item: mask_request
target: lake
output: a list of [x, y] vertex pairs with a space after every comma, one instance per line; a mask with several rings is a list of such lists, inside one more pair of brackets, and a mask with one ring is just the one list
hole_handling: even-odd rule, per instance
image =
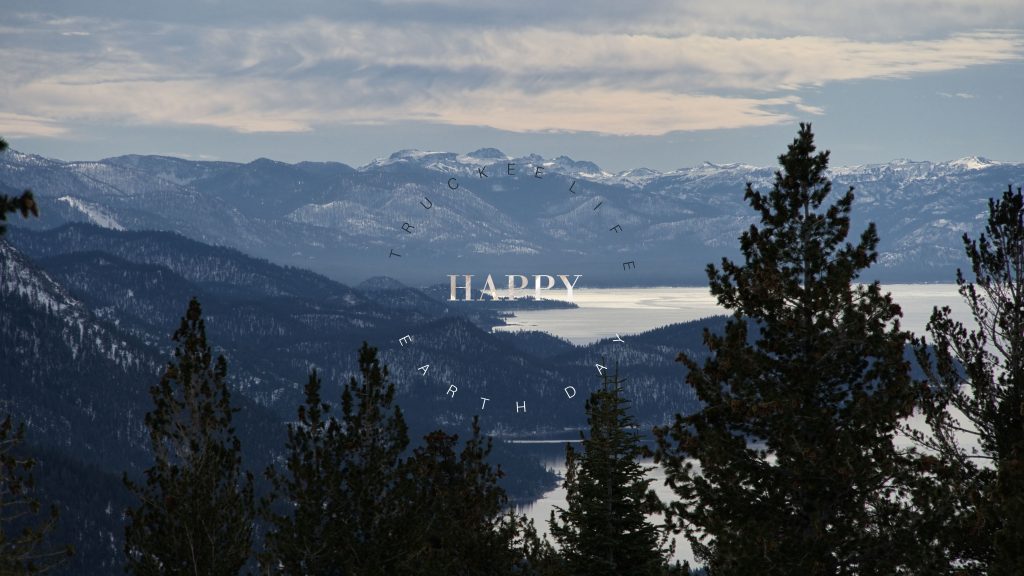
[[[494, 330], [539, 330], [564, 338], [577, 345], [583, 345], [618, 334], [628, 341], [628, 336], [675, 323], [686, 322], [728, 312], [718, 306], [706, 287], [658, 287], [650, 288], [577, 288], [572, 299], [579, 307], [574, 309], [541, 310], [516, 312], [508, 321], [508, 325]], [[955, 318], [973, 328], [974, 322], [968, 315], [968, 308], [959, 295], [955, 284], [892, 284], [884, 286], [903, 310], [901, 326], [921, 336], [934, 307], [950, 306]], [[539, 533], [547, 534], [547, 519], [556, 506], [566, 506], [565, 491], [559, 486], [531, 504], [519, 509], [533, 520]], [[565, 475], [564, 444], [549, 443], [543, 447], [533, 444], [522, 448], [532, 452], [543, 449], [542, 463], [560, 475]], [[656, 467], [649, 474], [658, 496], [664, 500], [672, 499], [673, 493], [664, 484], [664, 472]], [[676, 559], [693, 561], [692, 553], [686, 539], [679, 535], [676, 539]]]
[[[706, 287], [658, 287], [654, 288], [576, 288], [572, 301], [579, 307], [567, 309], [519, 311], [507, 320], [507, 326], [495, 327], [495, 331], [539, 330], [564, 338], [577, 345], [585, 345], [602, 339], [639, 333], [671, 324], [691, 321], [710, 316], [729, 313], [718, 306]], [[950, 306], [956, 318], [966, 322], [968, 309], [959, 296], [956, 284], [891, 284], [883, 286], [901, 306], [904, 316], [901, 324], [916, 334], [922, 334], [934, 306]]]

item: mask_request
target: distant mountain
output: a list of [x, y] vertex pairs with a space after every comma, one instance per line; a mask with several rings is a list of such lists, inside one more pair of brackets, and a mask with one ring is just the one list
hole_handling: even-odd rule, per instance
[[[651, 349], [665, 357], [616, 355], [621, 349], [604, 342], [581, 348], [545, 334], [492, 334], [489, 327], [502, 323], [503, 303], [449, 303], [389, 278], [372, 279], [355, 289], [308, 271], [282, 267], [227, 248], [209, 246], [169, 232], [114, 231], [93, 225], [73, 224], [46, 231], [12, 229], [3, 245], [3, 286], [8, 298], [27, 298], [52, 322], [61, 322], [64, 328], [47, 327], [48, 335], [75, 334], [111, 362], [120, 362], [149, 377], [158, 372], [171, 347], [170, 338], [191, 295], [203, 302], [210, 339], [227, 357], [232, 385], [257, 403], [275, 411], [282, 420], [290, 417], [310, 367], [319, 368], [330, 393], [356, 372], [355, 351], [364, 340], [379, 347], [397, 385], [399, 401], [413, 407], [406, 414], [420, 430], [448, 423], [463, 424], [484, 396], [490, 403], [483, 424], [488, 431], [520, 435], [580, 426], [583, 411], [565, 410], [564, 388], [570, 385], [582, 393], [597, 384], [592, 371], [603, 355], [638, 375], [670, 365], [675, 384], [683, 377], [672, 361], [677, 350]], [[639, 387], [635, 401], [641, 421], [650, 424], [662, 421], [669, 414], [692, 407], [685, 391], [669, 392]], [[675, 346], [700, 342], [700, 329], [692, 328], [685, 334], [664, 334]], [[515, 404], [529, 401], [527, 414], [517, 413]], [[451, 385], [459, 389], [454, 399], [446, 393]], [[413, 342], [398, 342], [407, 335]], [[419, 369], [430, 364], [425, 375]]]
[[[126, 405], [138, 405], [149, 389], [136, 384], [138, 380], [155, 374], [160, 363], [150, 352], [96, 317], [85, 303], [70, 294], [67, 289], [8, 243], [0, 240], [0, 355], [0, 382], [6, 409], [29, 422], [32, 436], [49, 438], [64, 444], [93, 461], [124, 464], [143, 451], [146, 438], [138, 430], [142, 415], [130, 410], [119, 410]], [[109, 437], [119, 437], [119, 443], [108, 442]]]
[[[581, 347], [542, 333], [490, 333], [489, 327], [499, 323], [502, 303], [447, 303], [390, 278], [374, 278], [354, 289], [312, 272], [279, 266], [229, 248], [210, 246], [171, 232], [113, 230], [79, 222], [44, 231], [14, 228], [0, 242], [0, 406], [28, 423], [32, 452], [40, 457], [39, 484], [47, 498], [60, 503], [63, 518], [59, 540], [74, 543], [79, 553], [65, 573], [89, 576], [120, 571], [122, 523], [118, 513], [128, 500], [119, 483], [122, 472], [137, 475], [149, 464], [148, 439], [142, 418], [150, 408], [149, 387], [155, 383], [171, 351], [171, 336], [190, 297], [197, 296], [203, 304], [211, 343], [226, 356], [246, 465], [258, 473], [282, 450], [284, 423], [292, 419], [309, 368], [318, 368], [324, 380], [326, 401], [338, 403], [341, 385], [357, 371], [355, 351], [364, 340], [380, 348], [414, 439], [437, 427], [460, 433], [477, 414], [486, 432], [503, 437], [573, 438], [584, 422], [583, 402], [599, 382], [596, 364], [618, 362], [637, 418], [644, 427], [669, 421], [676, 412], [691, 412], [697, 406], [674, 354], [699, 348], [704, 322], [680, 325], [629, 338], [629, 346], [607, 340]], [[503, 481], [514, 499], [525, 503], [553, 485], [553, 477], [521, 450], [499, 443], [494, 456], [506, 473]]]
[[[169, 230], [206, 243], [233, 247], [274, 262], [308, 268], [351, 284], [372, 276], [388, 276], [412, 284], [444, 284], [448, 274], [584, 274], [581, 286], [704, 283], [705, 263], [737, 255], [737, 236], [755, 220], [742, 198], [746, 181], [763, 190], [770, 186], [774, 168], [712, 163], [666, 172], [641, 168], [612, 174], [589, 162], [529, 155], [513, 158], [489, 147], [467, 154], [405, 150], [356, 169], [339, 163], [283, 163], [261, 158], [250, 163], [200, 162], [157, 156], [125, 156], [94, 162], [64, 162], [9, 150], [0, 157], [0, 188], [32, 188], [40, 198], [42, 219], [15, 225], [45, 228], [68, 222], [90, 222], [113, 230]], [[870, 274], [885, 280], [924, 281], [951, 279], [955, 267], [962, 264], [961, 234], [978, 231], [988, 198], [1000, 194], [1008, 184], [1024, 182], [1024, 163], [1002, 163], [976, 157], [946, 162], [895, 161], [885, 164], [833, 168], [836, 190], [855, 186], [854, 231], [874, 221], [881, 237], [880, 261]], [[623, 270], [623, 261], [636, 261], [636, 270]]]

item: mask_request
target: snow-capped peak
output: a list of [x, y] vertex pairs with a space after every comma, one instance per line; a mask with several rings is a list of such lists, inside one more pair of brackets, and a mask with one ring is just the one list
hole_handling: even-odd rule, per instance
[[423, 163], [432, 159], [445, 158], [454, 158], [456, 155], [452, 153], [429, 151], [424, 151], [416, 149], [403, 149], [393, 153], [387, 158], [377, 158], [360, 169], [365, 169], [390, 165], [398, 163]]
[[950, 167], [957, 167], [966, 170], [978, 170], [987, 168], [999, 164], [999, 162], [993, 161], [984, 157], [978, 156], [970, 156], [949, 162]]

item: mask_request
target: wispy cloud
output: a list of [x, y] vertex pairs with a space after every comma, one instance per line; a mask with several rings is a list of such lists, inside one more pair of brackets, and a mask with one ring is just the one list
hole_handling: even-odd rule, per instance
[[35, 116], [4, 112], [0, 112], [0, 135], [11, 137], [33, 136], [54, 137], [66, 135], [68, 131], [59, 123], [52, 119]]
[[846, 38], [870, 40], [915, 39], [946, 36], [972, 29], [1010, 28], [1019, 29], [1024, 22], [1024, 9], [1018, 0], [860, 0], [852, 2], [792, 0], [729, 0], [690, 0], [683, 2], [676, 0], [590, 0], [582, 9], [578, 3], [537, 0], [378, 0], [373, 3], [386, 9], [390, 20], [420, 22], [438, 25], [460, 19], [478, 27], [518, 25], [540, 26], [555, 30], [573, 30], [588, 33], [624, 33], [667, 37], [692, 35], [753, 38], [766, 37], [777, 38], [820, 35], [824, 31], [833, 31]]
[[[763, 126], [826, 113], [822, 107], [805, 101], [805, 89], [831, 83], [878, 78], [899, 78], [1022, 59], [1024, 38], [1016, 32], [985, 31], [906, 41], [803, 35], [782, 37], [717, 35], [708, 33], [660, 34], [646, 23], [648, 31], [591, 32], [533, 24], [522, 26], [438, 26], [425, 22], [390, 23], [384, 18], [345, 22], [324, 18], [308, 18], [273, 24], [226, 26], [38, 17], [8, 40], [0, 73], [14, 81], [0, 87], [0, 96], [8, 112], [0, 116], [0, 131], [41, 136], [60, 136], [64, 121], [106, 121], [131, 124], [215, 126], [241, 132], [303, 132], [325, 124], [418, 121], [491, 127], [518, 132], [551, 130], [653, 135], [674, 131]], [[699, 3], [702, 10], [715, 11], [711, 4]], [[756, 20], [761, 12], [755, 8], [748, 16]], [[963, 99], [970, 94], [939, 94]]]

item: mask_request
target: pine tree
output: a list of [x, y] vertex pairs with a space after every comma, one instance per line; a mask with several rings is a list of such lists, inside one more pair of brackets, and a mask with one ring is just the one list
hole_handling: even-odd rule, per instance
[[667, 570], [667, 560], [672, 551], [662, 530], [648, 521], [647, 515], [661, 510], [661, 503], [650, 487], [651, 480], [645, 476], [651, 469], [640, 464], [639, 459], [650, 454], [636, 432], [636, 421], [630, 414], [616, 366], [615, 374], [602, 373], [602, 388], [594, 392], [585, 405], [589, 427], [589, 437], [581, 433], [582, 451], [578, 453], [568, 444], [566, 450], [566, 508], [556, 507], [549, 520], [550, 533], [560, 548], [565, 573], [575, 576], [643, 576], [664, 574]]
[[417, 448], [405, 467], [406, 488], [399, 493], [407, 502], [407, 531], [402, 540], [411, 545], [401, 564], [400, 573], [407, 575], [459, 574], [465, 576], [537, 575], [549, 551], [541, 541], [529, 521], [509, 510], [506, 492], [497, 484], [503, 472], [486, 462], [492, 447], [491, 439], [483, 440], [478, 419], [474, 417], [471, 436], [457, 453], [458, 437], [439, 430], [426, 436], [424, 445]]
[[457, 454], [458, 437], [438, 431], [426, 436], [426, 442], [407, 459], [401, 457], [409, 443], [404, 418], [394, 403], [394, 385], [389, 381], [387, 367], [380, 364], [376, 349], [364, 342], [359, 352], [360, 381], [353, 377], [343, 389], [340, 419], [330, 414], [331, 406], [322, 400], [320, 379], [313, 372], [305, 388], [305, 403], [298, 408], [298, 423], [289, 426], [284, 470], [267, 469], [274, 490], [264, 504], [270, 523], [261, 569], [266, 574], [324, 575], [345, 574], [488, 574], [532, 575], [549, 552], [523, 517], [505, 511], [508, 498], [497, 483], [501, 473], [486, 461], [492, 447], [475, 423], [472, 436]]
[[1024, 198], [1019, 187], [1015, 193], [1011, 186], [998, 200], [990, 200], [986, 229], [976, 241], [964, 234], [963, 241], [975, 280], [969, 283], [959, 268], [955, 279], [977, 327], [970, 330], [952, 317], [950, 308], [935, 309], [927, 327], [932, 339], [931, 347], [923, 337], [914, 342], [920, 365], [926, 369], [928, 385], [922, 405], [930, 434], [917, 430], [913, 437], [927, 450], [920, 459], [933, 474], [929, 501], [932, 505], [931, 529], [939, 524], [938, 540], [958, 566], [995, 576], [1019, 574], [1024, 570]]
[[144, 418], [149, 431], [154, 463], [145, 473], [144, 483], [140, 485], [124, 476], [125, 485], [139, 498], [139, 505], [127, 511], [125, 552], [129, 572], [139, 575], [175, 575], [234, 576], [240, 572], [249, 559], [254, 519], [253, 477], [241, 469], [240, 442], [231, 424], [233, 411], [226, 382], [227, 366], [223, 355], [214, 359], [206, 338], [200, 303], [193, 297], [173, 339], [177, 343], [173, 361], [169, 362], [159, 383], [150, 389], [155, 406]]
[[[12, 197], [5, 195], [0, 195], [0, 237], [6, 233], [6, 227], [3, 223], [6, 219], [8, 213], [20, 212], [23, 217], [27, 218], [30, 213], [34, 216], [38, 216], [38, 207], [31, 191], [26, 190], [19, 196]], [[8, 143], [2, 138], [0, 138], [0, 154], [8, 148]]]
[[339, 449], [343, 457], [340, 467], [340, 482], [332, 487], [329, 496], [335, 503], [333, 510], [338, 523], [340, 553], [346, 573], [364, 576], [393, 574], [395, 565], [406, 554], [397, 535], [404, 530], [404, 511], [400, 499], [395, 496], [401, 475], [402, 454], [409, 444], [407, 427], [400, 409], [394, 404], [395, 387], [389, 380], [387, 367], [380, 365], [376, 349], [364, 342], [359, 351], [360, 383], [354, 376], [343, 389], [339, 436]]
[[342, 574], [339, 539], [336, 532], [337, 518], [333, 512], [336, 506], [331, 487], [340, 485], [340, 466], [343, 456], [340, 451], [338, 422], [328, 415], [332, 407], [321, 399], [321, 382], [315, 370], [310, 373], [305, 389], [305, 403], [298, 408], [298, 422], [287, 425], [286, 468], [283, 472], [269, 466], [266, 473], [272, 485], [271, 495], [264, 504], [271, 525], [265, 539], [266, 547], [261, 562], [264, 573], [298, 576], [322, 576]]
[[36, 464], [35, 460], [20, 454], [20, 447], [24, 442], [24, 424], [15, 425], [11, 416], [6, 416], [0, 424], [0, 576], [25, 576], [49, 572], [61, 565], [72, 553], [72, 549], [57, 550], [47, 549], [44, 542], [57, 523], [59, 514], [56, 506], [51, 506], [47, 514], [39, 515], [41, 504], [35, 494], [35, 486], [32, 470]]
[[825, 175], [829, 152], [816, 153], [811, 126], [802, 124], [797, 137], [782, 156], [771, 192], [763, 194], [746, 185], [745, 198], [760, 216], [761, 226], [753, 225], [740, 238], [743, 264], [722, 259], [721, 269], [708, 265], [709, 288], [721, 306], [734, 312], [722, 335], [705, 331], [704, 341], [711, 355], [702, 365], [684, 353], [677, 359], [688, 367], [687, 381], [703, 404], [702, 409], [658, 430], [658, 457], [679, 500], [671, 506], [671, 516], [690, 541], [696, 554], [715, 575], [777, 574], [781, 575], [894, 574], [905, 568], [915, 551], [900, 526], [907, 513], [902, 504], [909, 472], [892, 439], [899, 422], [913, 411], [914, 390], [903, 351], [909, 337], [899, 328], [900, 309], [877, 283], [857, 284], [860, 273], [875, 261], [878, 240], [874, 225], [869, 225], [855, 245], [848, 242], [853, 188], [826, 206], [832, 185]]

